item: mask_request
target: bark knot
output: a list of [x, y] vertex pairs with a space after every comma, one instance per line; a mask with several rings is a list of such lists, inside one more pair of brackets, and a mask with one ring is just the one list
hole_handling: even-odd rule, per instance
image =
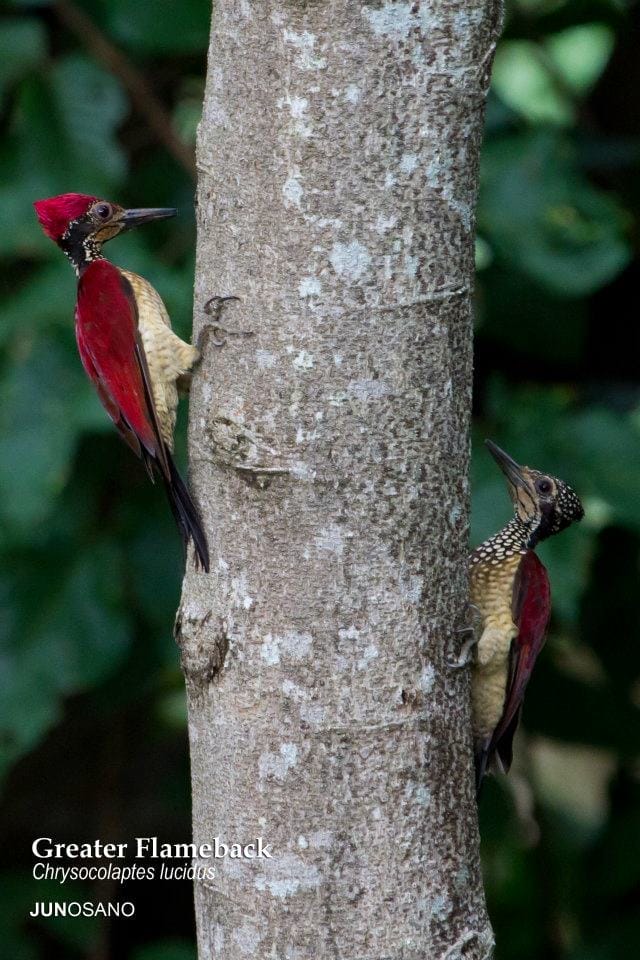
[[192, 687], [202, 687], [209, 683], [222, 671], [229, 647], [229, 638], [225, 623], [220, 617], [216, 624], [211, 624], [212, 610], [204, 611], [189, 610], [181, 606], [177, 613], [174, 630], [174, 636], [181, 652], [181, 667], [187, 681]]
[[289, 468], [278, 462], [280, 458], [277, 450], [270, 444], [258, 435], [257, 431], [230, 416], [219, 415], [210, 421], [207, 431], [207, 438], [214, 453], [215, 463], [235, 470], [239, 477], [249, 485], [264, 489], [268, 487], [275, 476], [289, 474]]

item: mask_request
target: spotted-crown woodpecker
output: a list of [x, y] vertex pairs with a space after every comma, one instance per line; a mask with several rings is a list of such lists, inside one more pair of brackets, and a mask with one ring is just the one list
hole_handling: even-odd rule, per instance
[[583, 517], [583, 508], [576, 494], [564, 481], [516, 463], [511, 457], [490, 441], [485, 442], [506, 477], [515, 512], [513, 519], [502, 529], [475, 549], [470, 556], [470, 598], [479, 616], [475, 636], [476, 645], [472, 677], [472, 712], [476, 770], [476, 785], [479, 792], [485, 773], [492, 767], [507, 773], [511, 764], [513, 738], [519, 722], [525, 690], [544, 641], [550, 613], [550, 588], [547, 573], [534, 551], [539, 542], [559, 532]]
[[70, 193], [34, 202], [36, 213], [45, 233], [61, 248], [73, 265], [78, 278], [75, 326], [77, 343], [84, 369], [96, 388], [100, 400], [125, 441], [143, 461], [151, 479], [158, 472], [164, 483], [170, 505], [185, 545], [192, 539], [197, 563], [209, 570], [208, 547], [198, 512], [173, 460], [173, 437], [178, 399], [178, 379], [188, 374], [199, 357], [199, 351], [179, 338], [172, 330], [165, 305], [157, 292], [147, 280], [106, 260], [102, 253], [103, 244], [128, 228], [176, 215], [175, 209], [128, 209], [99, 198], [75, 193]]

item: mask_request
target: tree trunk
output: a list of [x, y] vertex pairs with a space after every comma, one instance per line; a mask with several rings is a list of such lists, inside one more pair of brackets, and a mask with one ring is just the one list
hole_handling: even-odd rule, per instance
[[204, 324], [203, 303], [214, 294], [239, 294], [242, 303], [226, 308], [225, 323], [254, 331], [253, 338], [228, 337], [223, 349], [210, 342], [192, 391], [190, 445], [192, 483], [206, 523], [213, 562], [210, 576], [188, 569], [177, 625], [188, 689], [195, 842], [247, 843], [261, 836], [273, 858], [216, 860], [216, 878], [195, 882], [199, 958], [298, 960], [420, 960], [489, 957], [492, 940], [482, 889], [471, 772], [468, 676], [445, 667], [465, 618], [474, 214], [483, 110], [500, 15], [496, 0], [423, 0], [367, 4], [330, 0], [217, 0], [199, 145], [198, 239], [195, 328]]

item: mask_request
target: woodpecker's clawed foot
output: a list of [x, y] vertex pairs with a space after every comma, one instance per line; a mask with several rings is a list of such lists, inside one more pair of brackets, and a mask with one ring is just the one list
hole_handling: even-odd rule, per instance
[[240, 298], [236, 296], [214, 296], [207, 301], [204, 306], [205, 313], [212, 317], [213, 322], [205, 326], [201, 332], [198, 341], [198, 348], [202, 353], [202, 347], [206, 342], [210, 340], [214, 346], [221, 347], [226, 343], [226, 337], [219, 337], [214, 334], [221, 332], [227, 336], [253, 336], [253, 331], [244, 331], [228, 328], [220, 323], [220, 319], [225, 306], [232, 301], [239, 301]]
[[466, 627], [461, 630], [455, 632], [458, 634], [470, 634], [464, 642], [457, 658], [453, 659], [449, 658], [446, 665], [452, 670], [460, 670], [467, 666], [473, 659], [473, 651], [477, 642], [477, 638], [472, 627]]
[[469, 618], [471, 621], [470, 626], [476, 630], [482, 624], [482, 610], [475, 604], [468, 601], [466, 608], [467, 614], [471, 614]]
[[467, 606], [467, 612], [471, 614], [471, 623], [462, 627], [456, 631], [456, 635], [466, 636], [467, 638], [462, 645], [459, 655], [454, 659], [448, 659], [447, 664], [450, 669], [455, 670], [463, 669], [472, 661], [474, 649], [478, 641], [482, 619], [482, 615], [480, 610], [475, 604], [469, 603]]
[[234, 301], [240, 302], [240, 298], [231, 294], [230, 296], [214, 296], [207, 300], [204, 306], [204, 311], [216, 321], [218, 321], [227, 303]]

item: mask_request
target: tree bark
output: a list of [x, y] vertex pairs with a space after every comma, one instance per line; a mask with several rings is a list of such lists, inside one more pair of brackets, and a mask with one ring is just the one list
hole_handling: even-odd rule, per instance
[[190, 436], [192, 484], [206, 523], [212, 557], [211, 575], [188, 569], [177, 626], [188, 690], [195, 841], [245, 844], [261, 836], [273, 859], [216, 861], [216, 878], [195, 883], [199, 959], [418, 960], [490, 957], [492, 942], [481, 881], [471, 767], [468, 677], [445, 666], [466, 618], [472, 279], [475, 199], [484, 103], [501, 11], [496, 0], [419, 0], [415, 2], [347, 3], [342, 0], [217, 0], [199, 145], [198, 235], [195, 332], [206, 322], [202, 306], [212, 294], [239, 294], [242, 302], [227, 309], [225, 322], [254, 332], [252, 339], [229, 337], [223, 349], [209, 345], [192, 389]]

